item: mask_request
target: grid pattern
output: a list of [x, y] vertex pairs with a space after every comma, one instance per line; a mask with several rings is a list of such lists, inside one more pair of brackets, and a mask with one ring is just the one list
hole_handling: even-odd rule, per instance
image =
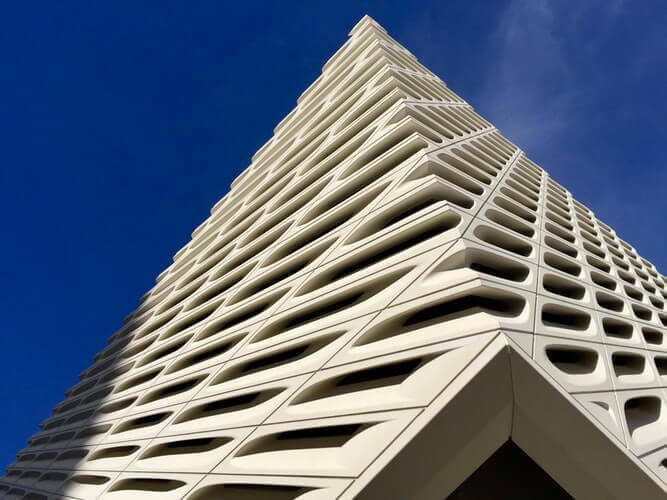
[[630, 246], [414, 58], [374, 21], [365, 16], [282, 123], [183, 248], [86, 370], [0, 479], [0, 493], [10, 498], [224, 498], [319, 499], [351, 496], [369, 476], [364, 473], [404, 431], [419, 425], [419, 417], [499, 337], [522, 351], [624, 450], [638, 457], [658, 482], [666, 479], [667, 441], [667, 319], [665, 278]]

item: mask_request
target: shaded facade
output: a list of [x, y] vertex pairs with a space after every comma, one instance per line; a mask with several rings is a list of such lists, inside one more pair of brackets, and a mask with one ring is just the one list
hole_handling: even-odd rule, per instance
[[225, 195], [114, 335], [0, 479], [0, 493], [10, 498], [211, 499], [472, 498], [485, 488], [519, 497], [529, 484], [554, 498], [660, 498], [665, 495], [667, 448], [667, 317], [665, 277], [466, 103], [367, 16], [352, 29], [349, 40], [336, 53]]

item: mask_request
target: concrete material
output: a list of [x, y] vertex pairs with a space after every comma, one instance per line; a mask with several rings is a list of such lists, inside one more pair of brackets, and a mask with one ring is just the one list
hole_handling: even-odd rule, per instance
[[660, 498], [666, 496], [667, 430], [667, 295], [664, 276], [436, 77], [369, 17], [364, 17], [262, 148], [163, 273], [58, 406], [0, 478], [0, 494], [12, 498], [251, 498], [256, 499], [401, 498], [432, 499], [450, 495], [509, 439], [575, 498]]

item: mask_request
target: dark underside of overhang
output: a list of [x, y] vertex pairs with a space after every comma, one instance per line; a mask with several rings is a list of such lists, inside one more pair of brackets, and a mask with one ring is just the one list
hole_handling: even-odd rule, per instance
[[447, 500], [471, 500], [490, 499], [501, 500], [510, 499], [514, 500], [533, 499], [537, 496], [542, 500], [563, 500], [572, 498], [560, 485], [512, 441], [509, 440], [499, 448], [449, 496]]

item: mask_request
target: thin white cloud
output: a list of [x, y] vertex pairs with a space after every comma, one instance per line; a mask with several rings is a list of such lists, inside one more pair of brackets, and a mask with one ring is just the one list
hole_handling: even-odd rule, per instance
[[486, 76], [486, 84], [476, 106], [513, 141], [529, 152], [541, 149], [552, 142], [567, 126], [570, 111], [576, 102], [578, 90], [573, 83], [572, 71], [563, 47], [555, 35], [557, 27], [553, 3], [545, 0], [529, 1], [515, 0], [510, 3], [501, 17], [498, 28], [493, 37], [496, 55], [495, 62]]
[[577, 117], [580, 103], [590, 98], [594, 88], [593, 82], [582, 81], [579, 72], [573, 66], [567, 44], [573, 32], [580, 30], [587, 16], [593, 12], [598, 16], [604, 16], [605, 22], [609, 27], [623, 11], [624, 0], [616, 0], [608, 3], [596, 2], [574, 2], [555, 0], [512, 0], [507, 6], [499, 19], [498, 27], [492, 38], [494, 56], [490, 69], [484, 76], [486, 83], [481, 93], [475, 100], [478, 110], [495, 124], [512, 140], [526, 150], [529, 155], [533, 153], [541, 157], [550, 153], [552, 148], [557, 145], [562, 134], [572, 133], [572, 128], [583, 124]]

